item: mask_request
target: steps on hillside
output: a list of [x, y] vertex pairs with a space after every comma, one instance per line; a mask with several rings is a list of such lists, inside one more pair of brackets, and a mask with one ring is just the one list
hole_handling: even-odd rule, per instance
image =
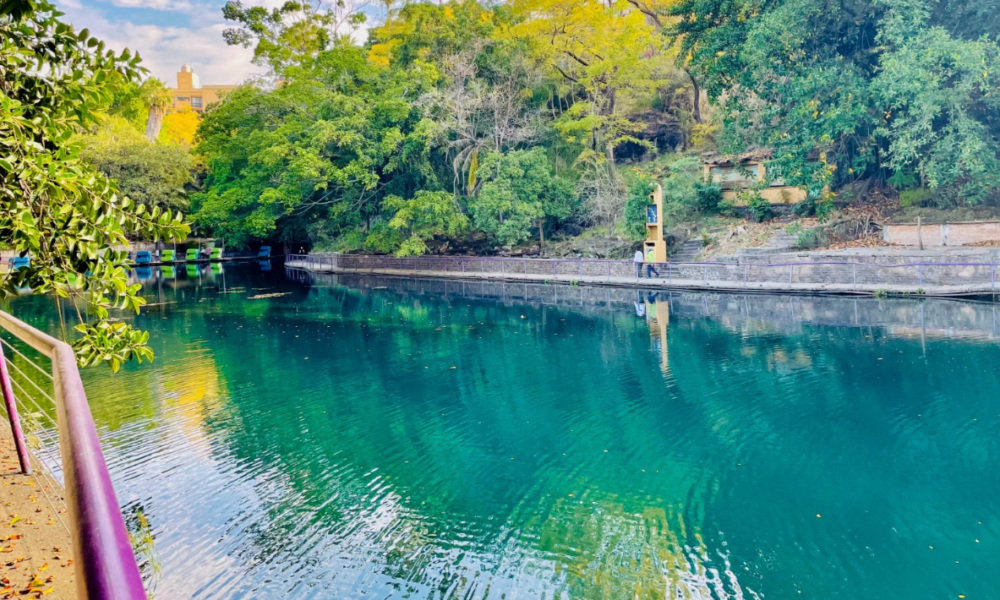
[[776, 229], [765, 245], [757, 247], [740, 248], [737, 252], [737, 256], [755, 256], [777, 254], [794, 251], [796, 250], [797, 237], [789, 234], [783, 229]]
[[797, 237], [791, 235], [783, 229], [777, 229], [774, 233], [765, 247], [770, 248], [777, 248], [783, 250], [793, 249], [797, 241]]
[[701, 254], [704, 247], [703, 243], [701, 239], [693, 239], [685, 241], [670, 258], [672, 262], [695, 262]]

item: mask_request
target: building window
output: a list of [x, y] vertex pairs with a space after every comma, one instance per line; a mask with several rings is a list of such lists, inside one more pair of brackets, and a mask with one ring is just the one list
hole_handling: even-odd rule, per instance
[[190, 98], [188, 97], [175, 97], [175, 101], [178, 103], [186, 103], [190, 102]]
[[203, 106], [203, 98], [201, 97], [192, 97], [191, 100], [191, 106], [194, 108], [202, 108]]
[[721, 183], [725, 188], [725, 184], [744, 184], [759, 180], [759, 165], [758, 164], [748, 165], [720, 167], [711, 167], [712, 182]]

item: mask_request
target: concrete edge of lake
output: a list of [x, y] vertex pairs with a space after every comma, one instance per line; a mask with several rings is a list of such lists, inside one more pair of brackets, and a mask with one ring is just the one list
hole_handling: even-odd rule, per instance
[[[985, 265], [989, 271], [981, 282], [947, 284], [915, 283], [901, 283], [890, 281], [840, 283], [818, 279], [809, 281], [735, 281], [731, 279], [695, 278], [689, 276], [663, 278], [633, 277], [594, 275], [540, 274], [513, 270], [503, 273], [447, 270], [375, 267], [363, 268], [337, 266], [330, 263], [294, 259], [286, 261], [285, 267], [321, 273], [350, 274], [372, 274], [409, 277], [487, 280], [522, 281], [571, 285], [580, 284], [637, 288], [655, 288], [744, 293], [748, 292], [808, 294], [813, 293], [855, 295], [920, 295], [930, 297], [971, 296], [990, 295], [996, 293], [996, 268]], [[816, 268], [816, 263], [802, 263], [801, 268]], [[947, 268], [947, 264], [936, 268]]]

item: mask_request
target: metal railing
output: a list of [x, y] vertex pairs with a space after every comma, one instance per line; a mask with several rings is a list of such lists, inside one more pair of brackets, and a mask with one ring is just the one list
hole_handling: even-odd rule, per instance
[[[36, 477], [42, 478], [51, 490], [63, 489], [68, 517], [66, 521], [56, 509], [56, 516], [72, 537], [78, 597], [90, 600], [137, 600], [146, 598], [142, 580], [108, 472], [72, 348], [67, 344], [35, 329], [7, 313], [0, 311], [0, 327], [13, 336], [13, 340], [0, 339], [0, 387], [23, 474], [30, 472], [34, 461]], [[45, 494], [54, 509], [61, 499]], [[43, 367], [46, 358], [50, 361], [50, 368]], [[57, 480], [61, 474], [64, 485], [60, 486]]]
[[628, 260], [505, 258], [501, 257], [402, 257], [336, 254], [322, 255], [288, 255], [286, 263], [290, 266], [302, 265], [310, 268], [359, 270], [404, 271], [436, 273], [475, 274], [564, 278], [645, 279], [665, 280], [678, 286], [695, 285], [737, 290], [741, 288], [774, 289], [816, 289], [827, 286], [843, 291], [869, 291], [882, 286], [901, 286], [917, 290], [933, 286], [967, 287], [970, 292], [993, 293], [997, 288], [997, 264], [982, 262], [919, 262], [899, 264], [884, 264], [844, 261], [766, 263], [752, 262], [690, 262], [644, 263], [640, 265]]

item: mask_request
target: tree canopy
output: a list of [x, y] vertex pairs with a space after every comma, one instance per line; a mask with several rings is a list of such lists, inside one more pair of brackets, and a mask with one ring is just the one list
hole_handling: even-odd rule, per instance
[[733, 153], [752, 145], [773, 148], [774, 158], [768, 171], [819, 196], [823, 191], [863, 177], [892, 177], [903, 186], [924, 186], [936, 192], [942, 202], [961, 204], [981, 203], [997, 190], [996, 168], [1000, 152], [1000, 122], [996, 94], [999, 52], [995, 36], [996, 11], [985, 10], [985, 4], [968, 0], [851, 0], [847, 2], [809, 0], [681, 0], [670, 13], [678, 18], [673, 29], [693, 67], [705, 83], [710, 95], [722, 108], [725, 149]]
[[151, 209], [119, 194], [116, 183], [81, 159], [81, 143], [73, 136], [96, 124], [99, 112], [110, 101], [110, 85], [119, 79], [134, 80], [140, 76], [139, 58], [126, 50], [119, 53], [107, 49], [102, 41], [92, 38], [86, 29], [78, 31], [60, 20], [61, 14], [46, 1], [6, 6], [0, 20], [0, 201], [0, 240], [22, 256], [31, 256], [31, 265], [0, 275], [0, 289], [7, 295], [28, 287], [37, 293], [55, 291], [60, 298], [84, 301], [93, 318], [76, 325], [79, 335], [75, 345], [82, 364], [106, 363], [116, 369], [128, 358], [151, 358], [146, 334], [125, 323], [108, 319], [112, 307], [136, 310], [144, 303], [137, 284], [129, 284], [126, 269], [126, 252], [115, 247], [127, 244], [129, 235], [151, 239], [184, 237], [188, 229], [179, 215], [156, 207]]

